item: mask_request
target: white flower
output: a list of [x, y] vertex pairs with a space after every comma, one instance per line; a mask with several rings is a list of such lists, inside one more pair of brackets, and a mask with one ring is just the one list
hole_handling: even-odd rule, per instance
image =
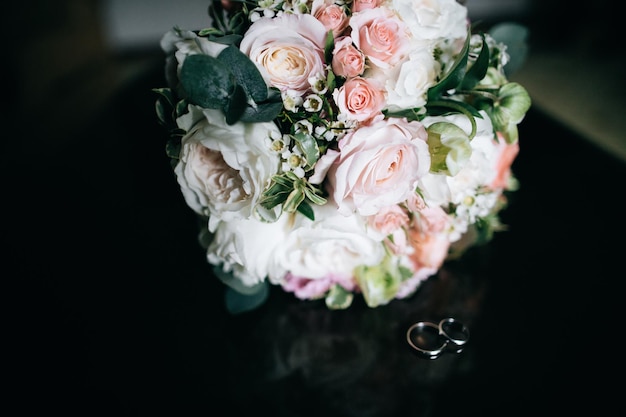
[[271, 261], [274, 255], [275, 248], [283, 242], [289, 235], [288, 216], [282, 216], [275, 222], [263, 222], [254, 218], [246, 219], [236, 219], [226, 222], [221, 222], [216, 230], [212, 241], [207, 250], [207, 259], [212, 264], [221, 266], [225, 272], [233, 274], [235, 278], [239, 279], [244, 286], [249, 287], [263, 281], [267, 278]]
[[343, 216], [330, 204], [314, 207], [316, 221], [310, 221], [302, 216], [298, 216], [299, 221], [283, 242], [274, 249], [273, 260], [274, 264], [270, 270], [270, 280], [278, 283], [286, 271], [290, 271], [295, 276], [312, 279], [319, 279], [337, 276], [345, 278], [352, 277], [354, 268], [360, 265], [374, 266], [382, 261], [384, 254], [383, 244], [368, 235], [365, 220], [359, 216]]
[[256, 206], [273, 175], [278, 171], [280, 156], [270, 150], [265, 139], [280, 133], [274, 123], [237, 123], [233, 125], [227, 124], [221, 111], [190, 106], [190, 112], [177, 119], [179, 127], [188, 132], [182, 139], [180, 159], [174, 170], [186, 202], [196, 213], [210, 217], [209, 229], [214, 232], [219, 221], [250, 218], [255, 212]]
[[467, 35], [467, 8], [459, 3], [457, 0], [391, 0], [392, 7], [396, 10], [398, 14], [407, 25], [416, 40], [435, 40], [463, 38]]
[[420, 47], [412, 51], [403, 63], [393, 68], [393, 70], [384, 72], [380, 71], [373, 75], [380, 79], [384, 79], [384, 82], [387, 93], [387, 108], [393, 111], [412, 108], [418, 108], [423, 107], [426, 103], [426, 96], [428, 89], [436, 83], [440, 70], [440, 64], [436, 61], [430, 48], [422, 48]]

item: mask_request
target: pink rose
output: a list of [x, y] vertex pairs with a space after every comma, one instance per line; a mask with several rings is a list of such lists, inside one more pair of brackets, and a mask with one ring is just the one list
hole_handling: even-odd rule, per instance
[[408, 46], [409, 32], [404, 22], [386, 7], [378, 7], [373, 9], [367, 9], [353, 15], [350, 20], [350, 25], [352, 29], [351, 35], [357, 48], [361, 50], [371, 62], [373, 64], [381, 68], [389, 68], [404, 59], [406, 55]]
[[365, 55], [355, 47], [351, 37], [347, 36], [336, 39], [333, 54], [332, 65], [332, 69], [335, 75], [350, 78], [360, 75], [365, 71]]
[[408, 247], [405, 229], [409, 226], [410, 219], [406, 210], [399, 205], [395, 204], [381, 209], [378, 213], [367, 218], [368, 224], [374, 230], [384, 236], [384, 242], [387, 248], [394, 254], [403, 254], [407, 252]]
[[352, 12], [354, 13], [368, 9], [372, 9], [378, 7], [381, 2], [381, 0], [353, 0], [352, 7]]
[[345, 31], [348, 26], [349, 19], [344, 9], [338, 5], [332, 0], [314, 0], [312, 7], [311, 14], [321, 22], [322, 22], [327, 31], [331, 29], [334, 37], [338, 37]]
[[490, 185], [491, 189], [503, 189], [507, 187], [508, 181], [511, 175], [511, 166], [519, 152], [519, 143], [508, 144], [501, 133], [497, 132], [498, 146], [499, 155], [496, 161], [496, 175]]
[[282, 91], [293, 90], [302, 95], [311, 88], [309, 78], [320, 73], [324, 74], [324, 50], [326, 30], [323, 24], [310, 14], [284, 14], [274, 18], [262, 18], [253, 23], [245, 34], [240, 46], [241, 51], [247, 55], [258, 67], [266, 82]]
[[374, 117], [382, 114], [381, 110], [385, 104], [385, 91], [383, 86], [376, 80], [359, 77], [355, 77], [347, 80], [343, 86], [333, 91], [333, 98], [340, 112], [346, 116], [348, 120], [355, 120], [361, 122], [366, 122], [370, 120]]
[[335, 284], [338, 284], [348, 291], [354, 291], [356, 286], [353, 278], [340, 275], [334, 276], [329, 276], [317, 279], [313, 279], [295, 276], [289, 272], [285, 277], [284, 281], [281, 285], [284, 291], [295, 293], [294, 294], [297, 298], [305, 300], [308, 299], [315, 299], [323, 297]]
[[414, 227], [409, 230], [409, 241], [414, 250], [410, 257], [416, 271], [422, 268], [429, 268], [439, 269], [442, 265], [447, 256], [450, 245], [450, 241], [445, 234], [435, 233], [428, 233], [424, 232], [418, 227]]
[[335, 159], [330, 167], [326, 176], [330, 193], [333, 197], [341, 213], [347, 215], [355, 211], [364, 216], [374, 215], [382, 208], [405, 201], [416, 189], [419, 179], [430, 170], [430, 153], [426, 142], [427, 133], [423, 125], [416, 121], [409, 122], [405, 119], [384, 119], [380, 118], [370, 125], [361, 127], [347, 134], [339, 143], [339, 155], [334, 154], [329, 157]]

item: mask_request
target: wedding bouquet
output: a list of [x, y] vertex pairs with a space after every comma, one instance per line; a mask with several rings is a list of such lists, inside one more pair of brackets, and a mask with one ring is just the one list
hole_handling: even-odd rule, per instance
[[249, 310], [264, 301], [270, 285], [276, 285], [300, 299], [323, 299], [330, 309], [347, 309], [359, 294], [370, 308], [413, 295], [424, 280], [436, 274], [443, 262], [473, 244], [488, 241], [494, 232], [503, 228], [497, 214], [507, 203], [506, 194], [518, 186], [510, 167], [518, 153], [518, 127], [532, 103], [526, 90], [516, 82], [509, 82], [504, 68], [510, 58], [506, 45], [485, 32], [474, 33], [465, 6], [454, 0], [214, 0], [208, 7], [208, 28], [189, 30], [175, 27], [164, 35], [160, 44], [166, 55], [167, 88], [155, 88], [158, 120], [168, 129], [167, 153], [186, 203], [203, 221], [199, 239], [217, 276], [227, 284], [231, 310]]

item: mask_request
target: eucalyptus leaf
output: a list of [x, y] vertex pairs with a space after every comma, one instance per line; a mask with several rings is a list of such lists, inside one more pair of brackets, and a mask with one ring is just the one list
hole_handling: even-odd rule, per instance
[[246, 108], [247, 104], [247, 97], [243, 87], [238, 84], [236, 84], [233, 93], [227, 103], [223, 110], [227, 124], [232, 125], [238, 121], [243, 114]]
[[230, 314], [241, 314], [255, 309], [264, 304], [269, 295], [269, 285], [265, 282], [263, 282], [264, 285], [259, 286], [258, 291], [251, 294], [243, 294], [238, 292], [231, 288], [226, 288], [225, 299], [225, 305]]
[[243, 122], [253, 123], [262, 122], [268, 122], [272, 121], [279, 115], [283, 108], [282, 101], [277, 101], [273, 102], [268, 102], [257, 104], [255, 108], [249, 105], [245, 107], [244, 111], [240, 119]]
[[259, 103], [265, 101], [268, 96], [268, 88], [263, 78], [256, 65], [242, 52], [236, 47], [231, 45], [222, 51], [217, 58], [229, 68], [235, 78], [237, 83], [242, 86], [248, 96], [250, 96], [254, 102]]
[[227, 104], [228, 100], [234, 89], [235, 83], [235, 79], [228, 67], [219, 60], [210, 56], [201, 54], [187, 56], [183, 63], [180, 75], [180, 80], [185, 94], [189, 102], [205, 108], [217, 109], [221, 109]]

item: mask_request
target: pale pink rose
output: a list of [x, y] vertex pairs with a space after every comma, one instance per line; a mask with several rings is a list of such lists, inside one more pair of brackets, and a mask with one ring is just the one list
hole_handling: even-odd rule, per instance
[[413, 248], [413, 252], [409, 257], [416, 271], [422, 268], [434, 268], [439, 269], [447, 257], [450, 244], [446, 234], [438, 233], [430, 233], [422, 231], [419, 226], [416, 225], [408, 231], [409, 242]]
[[407, 207], [411, 212], [419, 211], [426, 207], [426, 204], [423, 198], [423, 197], [416, 193], [412, 193], [409, 197], [406, 202]]
[[409, 226], [410, 219], [406, 210], [399, 205], [396, 204], [391, 206], [383, 208], [376, 214], [367, 218], [368, 223], [373, 230], [384, 236], [384, 242], [387, 248], [394, 254], [405, 254], [409, 248], [406, 235], [405, 228]]
[[450, 225], [450, 216], [439, 206], [428, 206], [419, 210], [419, 214], [416, 219], [419, 224], [419, 229], [427, 233], [443, 233]]
[[294, 294], [297, 298], [305, 300], [310, 299], [317, 299], [322, 297], [336, 284], [338, 284], [346, 290], [350, 292], [354, 291], [356, 286], [353, 278], [340, 275], [335, 276], [331, 275], [320, 279], [313, 279], [302, 277], [297, 277], [290, 273], [288, 273], [281, 285], [284, 291], [295, 293]]
[[383, 0], [353, 0], [352, 7], [352, 12], [354, 13], [368, 9], [372, 9], [378, 7], [382, 1]]
[[404, 209], [396, 204], [382, 208], [379, 212], [372, 216], [368, 217], [368, 224], [378, 231], [386, 235], [404, 227], [408, 226], [410, 218]]
[[338, 5], [332, 0], [314, 0], [312, 7], [311, 14], [321, 22], [322, 22], [326, 29], [326, 30], [332, 30], [334, 38], [340, 36], [346, 29], [348, 27], [349, 19], [344, 9]]
[[339, 155], [333, 163], [327, 173], [328, 187], [341, 213], [348, 215], [355, 211], [364, 216], [376, 214], [382, 208], [405, 201], [416, 189], [419, 179], [430, 170], [430, 155], [427, 143], [427, 132], [420, 122], [395, 119], [378, 119], [370, 125], [361, 127], [347, 134], [339, 143]]
[[384, 7], [379, 7], [372, 9], [367, 9], [353, 15], [350, 20], [351, 34], [356, 47], [362, 51], [373, 65], [383, 68], [389, 68], [404, 59], [408, 50], [410, 33], [404, 22], [390, 10]]
[[333, 52], [332, 69], [335, 75], [347, 78], [355, 77], [362, 74], [365, 69], [365, 55], [355, 47], [350, 36], [346, 36], [336, 39]]
[[499, 155], [496, 161], [496, 174], [490, 185], [491, 189], [503, 189], [507, 187], [508, 181], [511, 175], [511, 166], [519, 152], [519, 141], [512, 144], [508, 144], [500, 132], [497, 132], [498, 146]]
[[333, 91], [333, 98], [340, 112], [346, 116], [348, 120], [355, 120], [361, 122], [366, 122], [378, 115], [382, 114], [381, 110], [385, 104], [385, 90], [377, 80], [360, 77], [355, 77], [347, 80], [340, 88]]
[[325, 73], [324, 64], [324, 49], [326, 34], [326, 29], [322, 23], [310, 14], [283, 14], [274, 18], [262, 18], [254, 22], [245, 34], [240, 45], [240, 50], [244, 53], [256, 64], [268, 85], [278, 88], [280, 91], [293, 90], [302, 95], [311, 88], [309, 78], [320, 73]]

